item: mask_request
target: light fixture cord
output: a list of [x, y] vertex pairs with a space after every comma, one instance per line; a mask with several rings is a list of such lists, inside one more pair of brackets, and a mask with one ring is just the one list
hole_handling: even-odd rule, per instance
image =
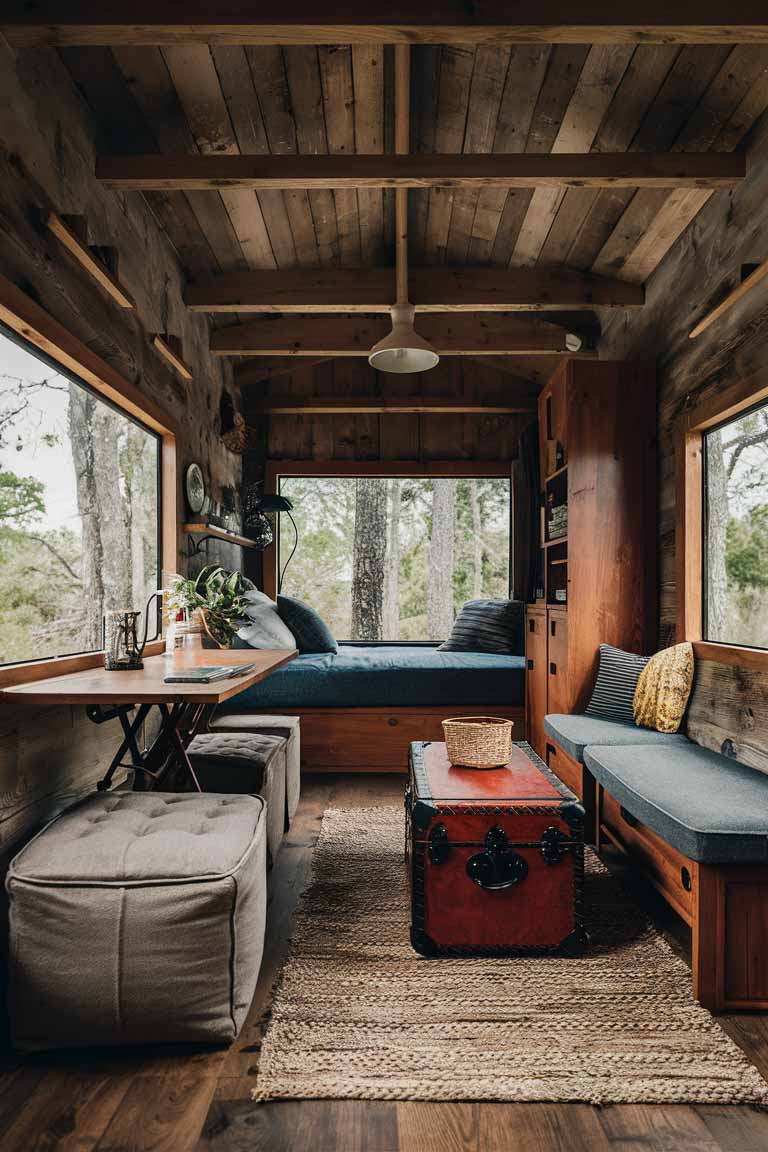
[[278, 595], [281, 591], [286, 571], [297, 549], [298, 543], [298, 532], [296, 523], [290, 511], [286, 511], [286, 514], [289, 518], [293, 527], [294, 533], [294, 542], [293, 547], [279, 575], [278, 582]]

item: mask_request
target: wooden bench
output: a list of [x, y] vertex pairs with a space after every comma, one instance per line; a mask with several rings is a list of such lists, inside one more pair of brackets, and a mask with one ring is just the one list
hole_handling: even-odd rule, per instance
[[[735, 669], [709, 661], [700, 662], [683, 735], [661, 738], [627, 724], [616, 745], [607, 720], [604, 741], [583, 747], [573, 738], [580, 725], [566, 725], [555, 715], [547, 722], [547, 761], [557, 775], [577, 793], [585, 806], [593, 843], [611, 845], [623, 853], [692, 929], [693, 994], [710, 1011], [768, 1010], [768, 776], [756, 769], [766, 764], [754, 725], [754, 712], [740, 696], [753, 687], [748, 676], [734, 677]], [[674, 787], [689, 788], [675, 812]], [[709, 816], [701, 799], [713, 799]], [[712, 700], [719, 701], [715, 716]], [[590, 718], [568, 717], [576, 722]], [[590, 732], [588, 724], [579, 735]]]

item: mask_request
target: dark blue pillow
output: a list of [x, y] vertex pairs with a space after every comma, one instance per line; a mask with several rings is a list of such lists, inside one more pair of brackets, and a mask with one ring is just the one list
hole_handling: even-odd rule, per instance
[[522, 601], [485, 599], [470, 601], [464, 604], [454, 624], [450, 638], [439, 647], [438, 651], [446, 651], [524, 654], [524, 605]]
[[314, 609], [298, 599], [278, 595], [277, 600], [278, 614], [294, 635], [299, 653], [338, 653], [338, 645], [327, 625]]

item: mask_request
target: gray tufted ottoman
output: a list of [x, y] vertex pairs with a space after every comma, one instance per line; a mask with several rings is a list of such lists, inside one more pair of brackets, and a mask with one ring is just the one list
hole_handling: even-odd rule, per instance
[[300, 798], [301, 774], [300, 717], [296, 716], [241, 712], [232, 712], [218, 715], [211, 721], [210, 730], [219, 732], [249, 732], [283, 737], [287, 740], [286, 755], [286, 821], [285, 826], [287, 830], [296, 813]]
[[226, 1043], [236, 1038], [252, 999], [262, 958], [266, 910], [266, 824], [263, 801], [256, 796], [110, 792], [92, 795], [54, 820], [13, 859], [6, 882], [10, 901], [10, 1005], [13, 1040], [21, 1048], [189, 1041]]
[[274, 862], [280, 849], [285, 829], [286, 793], [286, 741], [283, 737], [245, 732], [217, 732], [203, 733], [194, 738], [188, 747], [187, 752], [203, 791], [214, 793], [248, 793], [261, 795], [266, 803], [267, 843], [270, 860]]

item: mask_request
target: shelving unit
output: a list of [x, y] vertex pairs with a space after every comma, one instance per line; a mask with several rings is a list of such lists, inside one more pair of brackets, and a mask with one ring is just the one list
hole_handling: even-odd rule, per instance
[[[555, 754], [542, 729], [545, 714], [582, 711], [590, 695], [600, 642], [635, 651], [651, 650], [656, 577], [655, 558], [654, 372], [650, 365], [566, 360], [539, 397], [539, 440], [541, 483], [540, 547], [543, 594], [526, 612], [526, 719], [528, 740], [547, 763]], [[552, 507], [567, 507], [567, 532], [564, 536], [550, 537]], [[581, 794], [575, 767], [566, 782]], [[559, 775], [569, 771], [559, 760], [551, 765]]]

